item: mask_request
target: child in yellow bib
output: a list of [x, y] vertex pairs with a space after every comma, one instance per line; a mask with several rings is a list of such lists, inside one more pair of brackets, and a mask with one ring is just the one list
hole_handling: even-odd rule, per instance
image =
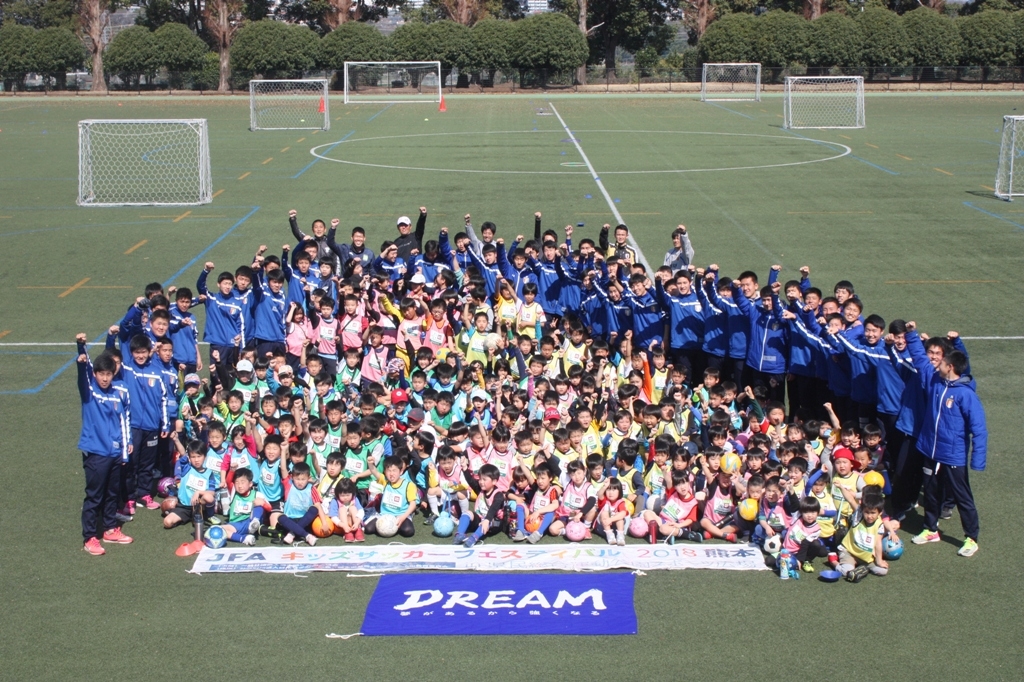
[[884, 532], [882, 513], [884, 505], [884, 498], [879, 487], [869, 486], [863, 489], [859, 508], [861, 515], [860, 521], [851, 528], [840, 544], [838, 553], [839, 561], [836, 569], [850, 582], [860, 582], [869, 572], [882, 577], [888, 573], [888, 564], [883, 556], [882, 539]]

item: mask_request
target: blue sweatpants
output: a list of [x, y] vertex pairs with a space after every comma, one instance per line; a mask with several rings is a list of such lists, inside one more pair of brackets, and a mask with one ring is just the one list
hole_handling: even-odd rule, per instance
[[[519, 531], [525, 535], [530, 535], [526, 529], [525, 524], [528, 513], [526, 509], [523, 505], [517, 505], [517, 527]], [[543, 535], [554, 520], [554, 512], [548, 512], [542, 516], [540, 525], [537, 532]]]
[[252, 519], [254, 518], [261, 522], [265, 510], [260, 505], [254, 508], [252, 515], [248, 519], [244, 519], [236, 522], [224, 524], [233, 530], [228, 539], [234, 542], [242, 542], [249, 533], [249, 527]]

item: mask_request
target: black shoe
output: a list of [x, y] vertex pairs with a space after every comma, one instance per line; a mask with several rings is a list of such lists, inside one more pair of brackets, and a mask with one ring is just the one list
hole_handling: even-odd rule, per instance
[[939, 518], [943, 520], [951, 519], [952, 516], [953, 508], [943, 508], [940, 512]]
[[703, 542], [703, 536], [700, 532], [694, 531], [687, 531], [685, 536], [688, 541], [692, 542], [699, 543]]
[[259, 535], [275, 539], [282, 537], [283, 534], [277, 529], [273, 529], [266, 525], [261, 525], [259, 529]]
[[869, 570], [867, 566], [863, 565], [862, 566], [858, 566], [851, 570], [845, 577], [846, 581], [852, 583], [857, 583], [864, 579], [869, 574]]
[[427, 515], [422, 524], [426, 526], [431, 526], [438, 517], [436, 514], [432, 514]]

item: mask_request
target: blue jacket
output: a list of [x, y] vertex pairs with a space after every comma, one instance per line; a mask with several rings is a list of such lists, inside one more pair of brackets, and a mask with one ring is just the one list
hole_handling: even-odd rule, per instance
[[456, 261], [460, 269], [464, 272], [472, 262], [470, 255], [470, 249], [461, 252], [457, 250], [452, 250], [447, 231], [439, 234], [438, 243], [438, 247], [441, 255], [453, 268]]
[[[835, 395], [841, 397], [850, 397], [851, 389], [851, 372], [850, 359], [845, 353], [841, 353], [829, 343], [824, 343], [822, 350], [826, 357], [826, 369], [828, 385]], [[821, 336], [827, 335], [827, 331], [819, 324], [813, 313], [808, 312], [803, 315], [803, 321], [808, 330], [813, 334]]]
[[[286, 254], [282, 254], [282, 269], [285, 275], [288, 287], [287, 300], [289, 304], [293, 302], [303, 309], [305, 308], [305, 302], [306, 292], [305, 287], [307, 283], [312, 284], [319, 281], [319, 275], [311, 266], [304, 275], [299, 269], [288, 264]], [[368, 272], [368, 267], [363, 270]]]
[[736, 301], [738, 297], [724, 298], [717, 291], [718, 275], [716, 271], [714, 283], [706, 291], [715, 307], [723, 311], [726, 316], [726, 329], [728, 336], [728, 345], [727, 356], [732, 359], [747, 359], [748, 338], [750, 333], [750, 319], [740, 308]]
[[567, 311], [580, 311], [583, 296], [582, 283], [583, 273], [593, 270], [592, 261], [583, 262], [572, 260], [556, 256], [555, 264], [556, 270], [562, 279], [560, 298], [563, 308]]
[[[851, 358], [851, 367], [855, 374], [858, 362], [866, 364], [874, 370], [876, 405], [878, 412], [889, 415], [899, 415], [905, 389], [904, 379], [892, 363], [889, 351], [881, 341], [872, 347], [865, 343], [858, 343], [845, 335], [839, 335], [838, 340], [846, 349]], [[854, 389], [856, 386], [856, 374], [854, 375]], [[854, 394], [854, 400], [858, 400]]]
[[687, 296], [669, 294], [664, 288], [660, 279], [656, 279], [656, 297], [669, 319], [669, 349], [697, 350], [701, 348], [701, 339], [704, 328], [704, 311], [696, 292], [692, 290]]
[[887, 352], [890, 358], [890, 365], [904, 383], [904, 390], [901, 395], [899, 409], [897, 415], [896, 428], [903, 434], [916, 438], [917, 433], [916, 429], [920, 425], [923, 408], [923, 394], [909, 350], [899, 351], [893, 346], [887, 346]]
[[271, 341], [283, 343], [285, 339], [287, 324], [285, 320], [289, 305], [286, 295], [282, 293], [274, 294], [267, 283], [263, 271], [258, 271], [254, 292], [256, 305], [255, 312], [255, 337], [263, 341]]
[[824, 380], [828, 380], [828, 360], [835, 351], [818, 335], [812, 334], [800, 317], [804, 315], [803, 311], [797, 311], [798, 319], [789, 320], [790, 336], [790, 372], [803, 376], [813, 377]]
[[239, 345], [239, 341], [234, 340], [236, 336], [244, 336], [243, 323], [243, 302], [237, 299], [233, 292], [225, 296], [218, 290], [212, 292], [208, 291], [206, 284], [208, 273], [205, 269], [200, 273], [197, 283], [197, 288], [200, 294], [205, 295], [206, 318], [203, 339], [213, 345], [226, 346], [232, 346]]
[[581, 305], [584, 321], [588, 328], [592, 337], [608, 340], [611, 334], [619, 332], [616, 315], [607, 299], [601, 297], [596, 288], [592, 286], [589, 290], [584, 290]]
[[725, 357], [729, 349], [728, 316], [726, 312], [712, 303], [708, 296], [708, 290], [714, 284], [704, 283], [696, 290], [703, 309], [704, 319], [702, 350], [706, 353], [718, 357]]
[[123, 382], [129, 393], [134, 413], [131, 426], [144, 431], [153, 431], [170, 432], [172, 424], [172, 411], [175, 401], [167, 397], [167, 381], [152, 358], [144, 365], [137, 365], [129, 352], [123, 359], [121, 370], [115, 378]]
[[922, 422], [916, 445], [918, 449], [924, 456], [944, 464], [961, 467], [969, 464], [971, 469], [979, 471], [985, 469], [987, 452], [987, 431], [984, 409], [972, 385], [972, 377], [966, 374], [953, 381], [944, 380], [932, 366], [917, 333], [913, 331], [906, 334], [907, 345], [917, 371], [920, 384], [925, 393]]
[[349, 261], [354, 260], [358, 261], [361, 265], [364, 272], [368, 271], [371, 264], [375, 257], [375, 253], [364, 244], [359, 252], [354, 252], [352, 244], [346, 243], [339, 245], [336, 241], [336, 228], [331, 227], [328, 232], [326, 242], [328, 247], [338, 258], [338, 268], [336, 274], [340, 275]]
[[877, 366], [883, 360], [888, 364], [888, 356], [881, 341], [872, 346], [863, 342], [863, 325], [857, 325], [829, 338], [837, 350], [846, 354], [850, 361], [851, 375], [851, 384], [850, 397], [855, 402], [868, 405], [876, 405], [878, 401]]
[[664, 337], [664, 322], [661, 307], [649, 291], [638, 298], [628, 287], [623, 290], [623, 300], [629, 304], [633, 312], [633, 335], [632, 339], [633, 347], [639, 349], [647, 349], [652, 341], [657, 340], [662, 341]]
[[608, 295], [605, 287], [607, 282], [602, 283], [596, 279], [593, 282], [594, 291], [604, 303], [610, 316], [609, 323], [609, 334], [617, 333], [616, 341], [620, 340], [625, 332], [633, 329], [633, 309], [623, 297], [617, 302], [613, 302]]
[[505, 248], [504, 243], [497, 243], [497, 259], [498, 265], [503, 277], [513, 286], [517, 296], [522, 298], [522, 293], [523, 285], [528, 282], [536, 282], [536, 278], [532, 270], [526, 266], [518, 270], [514, 266], [511, 261], [519, 242], [513, 242], [507, 254]]
[[754, 305], [746, 298], [738, 287], [733, 283], [733, 300], [737, 301], [739, 308], [750, 319], [750, 333], [746, 358], [747, 366], [757, 371], [770, 374], [781, 374], [787, 371], [786, 365], [788, 352], [788, 330], [781, 315], [781, 303], [777, 295], [772, 296], [773, 306], [770, 311]]
[[[88, 359], [78, 363], [78, 385], [82, 406], [81, 412], [82, 424], [78, 446], [82, 452], [108, 457], [119, 457], [124, 461], [128, 461], [128, 447], [131, 443], [131, 421], [130, 398], [127, 390], [121, 382], [114, 381], [108, 389], [104, 390], [96, 383], [91, 363]], [[84, 346], [79, 345], [80, 355], [85, 353]]]
[[536, 278], [538, 289], [537, 301], [547, 315], [563, 316], [564, 312], [561, 301], [561, 295], [562, 283], [555, 266], [555, 262], [529, 258], [528, 265]]
[[[190, 312], [181, 313], [176, 304], [169, 308], [172, 322], [169, 331], [169, 335], [173, 345], [173, 359], [176, 364], [195, 364], [197, 360], [198, 332], [198, 322]], [[192, 323], [187, 325], [182, 323], [186, 319], [190, 319]]]

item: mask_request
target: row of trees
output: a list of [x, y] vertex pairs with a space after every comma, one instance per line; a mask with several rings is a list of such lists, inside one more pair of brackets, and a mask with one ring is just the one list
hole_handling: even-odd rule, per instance
[[776, 10], [763, 15], [731, 14], [711, 24], [699, 41], [699, 57], [704, 61], [755, 61], [771, 67], [786, 67], [799, 64], [818, 68], [847, 67], [953, 66], [959, 64], [985, 67], [1024, 65], [1024, 12], [990, 10], [954, 19], [924, 6], [901, 15], [880, 7], [872, 7], [851, 16], [830, 11], [809, 22], [797, 14]]

